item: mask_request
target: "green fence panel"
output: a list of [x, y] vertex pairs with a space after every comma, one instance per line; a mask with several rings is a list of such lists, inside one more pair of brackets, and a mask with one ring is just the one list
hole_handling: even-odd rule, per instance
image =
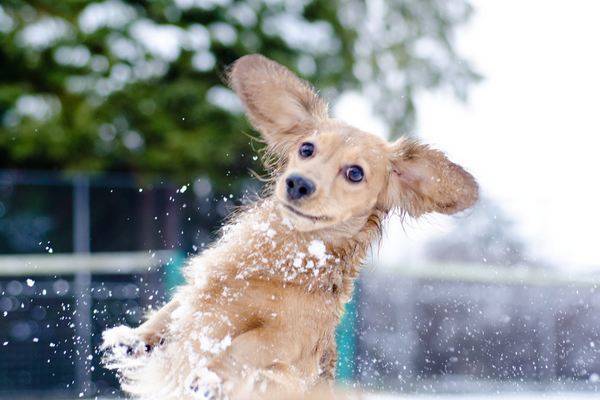
[[337, 381], [346, 382], [354, 381], [355, 374], [356, 338], [357, 302], [357, 291], [355, 290], [352, 300], [346, 304], [345, 311], [343, 318], [337, 329], [336, 336], [338, 355], [336, 374]]
[[165, 265], [165, 287], [170, 298], [173, 294], [175, 289], [179, 286], [183, 284], [185, 280], [183, 274], [182, 270], [186, 260], [185, 253], [182, 251], [176, 251], [172, 257]]

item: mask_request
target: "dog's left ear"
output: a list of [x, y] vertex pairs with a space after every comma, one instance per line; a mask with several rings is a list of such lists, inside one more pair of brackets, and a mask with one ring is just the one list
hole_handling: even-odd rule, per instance
[[279, 154], [284, 154], [290, 146], [298, 142], [309, 127], [328, 116], [328, 108], [326, 102], [320, 98], [308, 83], [300, 79], [285, 67], [261, 55], [247, 55], [237, 60], [231, 68], [228, 76], [230, 85], [240, 98], [245, 108], [247, 116], [252, 124], [263, 136], [268, 145]]
[[446, 214], [453, 214], [472, 206], [478, 200], [478, 186], [473, 176], [458, 165], [450, 161], [442, 152], [430, 148], [413, 140], [400, 139], [389, 146], [390, 171], [388, 185], [380, 197], [380, 203], [387, 211], [398, 207], [413, 217], [418, 217], [426, 213], [435, 212]]

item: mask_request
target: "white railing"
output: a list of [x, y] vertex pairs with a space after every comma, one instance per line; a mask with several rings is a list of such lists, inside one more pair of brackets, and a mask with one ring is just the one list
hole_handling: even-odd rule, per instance
[[74, 253], [42, 254], [0, 255], [0, 276], [21, 276], [71, 274], [82, 272], [97, 273], [124, 274], [154, 271], [161, 266], [172, 262], [176, 252], [167, 250], [157, 251], [127, 252], [95, 253]]
[[547, 268], [537, 268], [522, 266], [506, 267], [477, 264], [413, 264], [385, 270], [387, 272], [415, 279], [430, 279], [437, 280], [512, 285], [555, 286], [563, 285], [582, 286], [600, 286], [600, 273], [575, 273], [564, 270]]

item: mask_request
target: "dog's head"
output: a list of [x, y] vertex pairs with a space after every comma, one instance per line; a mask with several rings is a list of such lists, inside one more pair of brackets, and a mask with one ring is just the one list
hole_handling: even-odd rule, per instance
[[327, 104], [317, 94], [308, 83], [298, 78], [285, 67], [260, 55], [250, 55], [241, 58], [234, 64], [229, 73], [230, 84], [244, 104], [249, 120], [262, 135], [268, 146], [268, 152], [278, 160], [274, 193], [281, 208], [299, 231], [310, 231], [338, 226], [349, 232], [358, 230], [375, 210], [387, 212], [397, 209], [414, 217], [430, 212], [451, 214], [469, 207], [478, 199], [478, 188], [474, 178], [459, 166], [448, 160], [443, 153], [412, 140], [402, 139], [389, 143], [374, 135], [360, 130], [329, 117]]

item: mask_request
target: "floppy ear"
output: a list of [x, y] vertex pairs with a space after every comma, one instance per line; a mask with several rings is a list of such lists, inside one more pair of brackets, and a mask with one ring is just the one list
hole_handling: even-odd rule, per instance
[[460, 166], [450, 161], [442, 152], [430, 148], [413, 140], [401, 139], [390, 145], [389, 151], [390, 163], [390, 174], [387, 188], [382, 194], [381, 202], [386, 210], [390, 210], [397, 207], [414, 217], [430, 212], [437, 212], [445, 214], [452, 214], [463, 210], [473, 205], [478, 200], [478, 186], [474, 178]]
[[321, 99], [307, 82], [300, 79], [285, 67], [263, 56], [254, 54], [242, 57], [236, 61], [231, 68], [228, 76], [230, 85], [242, 101], [251, 124], [261, 133], [269, 146], [276, 151], [281, 150], [280, 154], [292, 143], [298, 142], [301, 135], [318, 120], [327, 118], [327, 104]]

